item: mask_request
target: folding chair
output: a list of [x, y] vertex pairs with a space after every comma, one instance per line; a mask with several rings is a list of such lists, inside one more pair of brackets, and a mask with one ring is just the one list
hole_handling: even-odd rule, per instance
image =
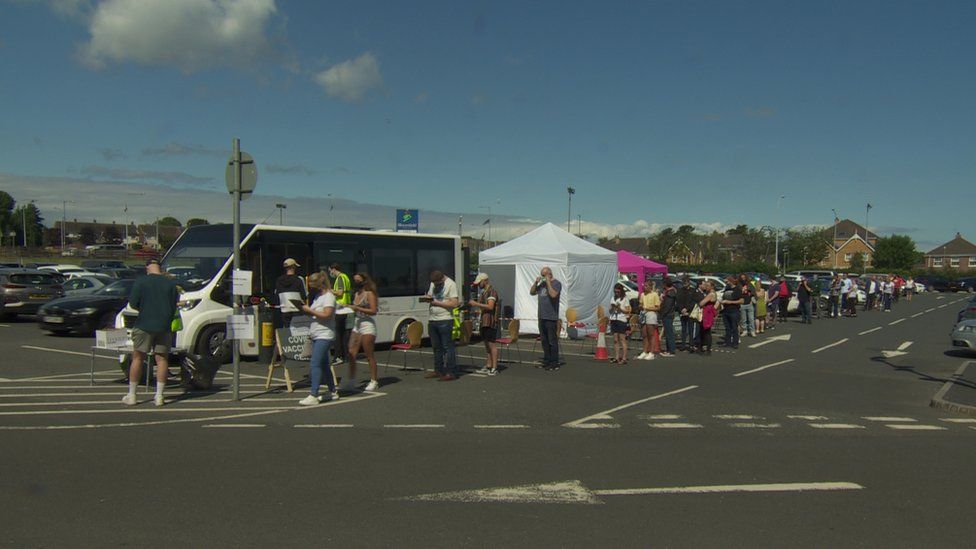
[[517, 344], [518, 343], [519, 335], [520, 323], [518, 319], [512, 319], [509, 323], [507, 329], [508, 337], [503, 338], [499, 338], [496, 340], [498, 344], [509, 351], [509, 360], [506, 362], [511, 362], [510, 357], [510, 347], [514, 345], [517, 353], [519, 363], [521, 363], [520, 349]]
[[[422, 345], [423, 325], [421, 322], [414, 321], [406, 329], [407, 339], [407, 343], [397, 343], [391, 344], [388, 354], [387, 360], [384, 368], [387, 368], [390, 361], [390, 357], [393, 350], [397, 350], [403, 352], [403, 366], [400, 371], [407, 370], [406, 361], [407, 354], [411, 351], [419, 351]], [[423, 353], [417, 353], [421, 358], [421, 369], [424, 369], [424, 364]]]

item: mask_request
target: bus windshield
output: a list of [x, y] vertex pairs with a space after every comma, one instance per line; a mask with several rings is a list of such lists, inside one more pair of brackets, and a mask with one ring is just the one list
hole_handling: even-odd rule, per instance
[[[187, 229], [167, 253], [161, 263], [164, 271], [176, 277], [183, 289], [189, 291], [198, 290], [207, 284], [220, 270], [232, 254], [233, 226], [221, 224], [197, 226]], [[253, 226], [241, 224], [242, 237], [250, 232]]]

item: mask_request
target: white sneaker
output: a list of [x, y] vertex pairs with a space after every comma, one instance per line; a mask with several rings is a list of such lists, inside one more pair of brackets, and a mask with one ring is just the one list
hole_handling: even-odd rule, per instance
[[490, 370], [486, 367], [480, 367], [482, 368], [478, 368], [475, 372], [479, 374], [488, 375]]
[[662, 357], [669, 358], [674, 357], [674, 355], [670, 353], [666, 352], [663, 352], [659, 355]]
[[164, 405], [165, 403], [165, 399], [163, 395], [156, 395], [154, 398], [154, 402], [155, 406], [160, 407]]
[[303, 399], [299, 401], [299, 406], [311, 406], [319, 404], [322, 400], [320, 396], [308, 395]]
[[635, 359], [639, 360], [643, 360], [647, 358], [646, 357], [648, 353], [644, 352], [640, 353]]
[[376, 380], [372, 380], [365, 386], [364, 391], [368, 392], [372, 392], [378, 390], [380, 386], [378, 382]]
[[338, 389], [342, 391], [349, 392], [353, 392], [357, 391], [357, 383], [353, 380], [345, 380], [340, 384]]
[[341, 399], [338, 391], [334, 391], [334, 392], [329, 393], [325, 399], [325, 400], [329, 401], [333, 401]]
[[135, 394], [126, 394], [121, 401], [123, 405], [128, 406], [135, 406], [138, 402]]
[[649, 361], [652, 360], [653, 360], [657, 357], [652, 353], [647, 353], [647, 354], [644, 359]]

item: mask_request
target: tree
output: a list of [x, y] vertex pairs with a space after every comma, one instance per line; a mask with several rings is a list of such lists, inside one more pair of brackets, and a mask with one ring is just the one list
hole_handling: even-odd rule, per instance
[[14, 230], [13, 223], [12, 214], [16, 203], [12, 196], [4, 191], [0, 191], [0, 235], [5, 236], [11, 231]]
[[915, 242], [908, 235], [893, 235], [889, 237], [881, 237], [876, 241], [873, 259], [873, 264], [876, 269], [887, 271], [909, 271], [922, 260], [922, 254], [916, 250]]
[[865, 270], [865, 266], [864, 255], [861, 253], [854, 253], [851, 258], [848, 271], [852, 273], [863, 273]]
[[745, 235], [750, 230], [746, 224], [740, 224], [735, 227], [727, 230], [726, 233], [728, 235]]
[[745, 261], [757, 263], [766, 261], [767, 257], [771, 256], [770, 251], [773, 245], [773, 238], [767, 227], [757, 229], [749, 228], [743, 234], [743, 246], [742, 257]]
[[84, 226], [80, 231], [79, 236], [82, 244], [87, 246], [95, 244], [96, 240], [96, 236], [92, 227], [88, 226]]
[[814, 265], [829, 257], [829, 247], [827, 241], [823, 238], [821, 230], [812, 229], [796, 230], [787, 230], [786, 238], [782, 245], [785, 252], [788, 256], [791, 264]]
[[13, 228], [17, 233], [17, 240], [21, 243], [25, 242], [24, 237], [24, 229], [26, 225], [26, 244], [29, 246], [39, 246], [42, 244], [44, 227], [42, 218], [39, 210], [34, 203], [29, 203], [20, 207], [12, 212], [11, 224]]
[[167, 216], [159, 219], [158, 224], [162, 226], [181, 227], [182, 225], [175, 217]]
[[209, 225], [209, 223], [206, 219], [198, 218], [191, 218], [186, 222], [186, 227], [191, 227], [201, 225]]

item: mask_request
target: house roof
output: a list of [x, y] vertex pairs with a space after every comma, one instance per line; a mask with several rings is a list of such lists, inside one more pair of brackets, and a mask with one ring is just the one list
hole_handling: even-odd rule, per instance
[[[865, 228], [859, 224], [849, 219], [844, 219], [830, 226], [823, 231], [824, 238], [830, 242], [835, 241], [835, 235], [834, 231], [836, 225], [836, 240], [846, 242], [856, 235], [863, 239], [865, 238]], [[879, 236], [871, 231], [867, 231], [867, 241], [876, 240]]]
[[963, 238], [960, 233], [956, 233], [955, 238], [929, 251], [926, 255], [935, 256], [949, 256], [958, 255], [965, 256], [967, 255], [972, 256], [976, 255], [976, 245]]
[[612, 251], [619, 251], [621, 250], [630, 252], [634, 254], [646, 256], [649, 252], [647, 238], [638, 237], [622, 238], [619, 237], [610, 239], [601, 243], [602, 246]]
[[850, 244], [853, 242], [860, 242], [864, 244], [869, 250], [874, 251], [874, 246], [869, 242], [864, 240], [862, 236], [855, 234], [849, 238], [843, 243], [836, 247], [837, 252], [839, 253]]

